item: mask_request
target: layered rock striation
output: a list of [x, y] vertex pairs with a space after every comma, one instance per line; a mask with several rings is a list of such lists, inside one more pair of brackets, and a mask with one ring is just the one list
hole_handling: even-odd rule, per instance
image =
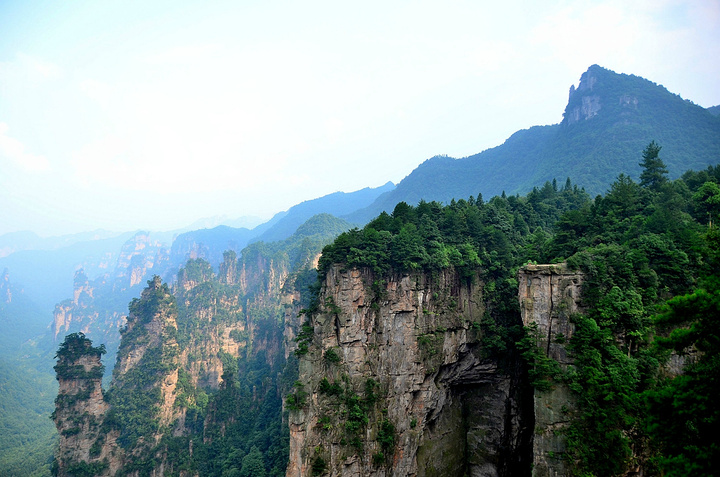
[[87, 468], [98, 474], [108, 469], [108, 455], [96, 442], [101, 434], [101, 425], [108, 407], [104, 397], [101, 384], [104, 368], [101, 362], [101, 357], [105, 352], [104, 347], [93, 347], [91, 341], [81, 333], [75, 333], [67, 336], [56, 356], [58, 360], [55, 369], [59, 383], [58, 395], [55, 401], [56, 409], [52, 416], [59, 433], [58, 452], [56, 456], [55, 467], [56, 475], [61, 477], [74, 475], [80, 469]]
[[[554, 265], [527, 265], [518, 272], [518, 295], [523, 325], [537, 330], [536, 346], [549, 358], [557, 362], [563, 370], [573, 365], [573, 360], [568, 351], [566, 345], [573, 335], [575, 327], [571, 321], [571, 315], [584, 311], [580, 300], [583, 275], [567, 269], [562, 263]], [[533, 439], [533, 464], [532, 475], [539, 477], [556, 477], [568, 475], [566, 463], [562, 457], [565, 450], [565, 443], [562, 431], [571, 423], [575, 410], [574, 399], [568, 387], [562, 383], [556, 383], [548, 390], [535, 390], [533, 394], [535, 429]]]
[[479, 275], [468, 281], [451, 268], [432, 274], [419, 273], [395, 275], [383, 281], [366, 269], [343, 270], [337, 266], [328, 271], [320, 297], [321, 309], [306, 324], [308, 351], [300, 361], [300, 378], [290, 404], [290, 461], [286, 476], [295, 477], [324, 473], [335, 476], [424, 476], [461, 475], [485, 476], [529, 474], [531, 461], [532, 406], [522, 374], [522, 367], [512, 355], [499, 359], [484, 348], [482, 320], [486, 315], [486, 299]]

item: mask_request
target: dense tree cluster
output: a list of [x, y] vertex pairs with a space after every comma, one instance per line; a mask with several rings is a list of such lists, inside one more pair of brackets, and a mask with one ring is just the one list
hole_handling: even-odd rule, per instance
[[319, 265], [319, 272], [322, 277], [333, 263], [340, 263], [348, 267], [369, 267], [379, 276], [391, 271], [404, 272], [415, 270], [438, 270], [452, 266], [458, 268], [467, 279], [481, 266], [494, 277], [503, 274], [503, 270], [515, 268], [522, 261], [537, 260], [549, 239], [552, 226], [564, 212], [581, 208], [589, 204], [589, 196], [568, 180], [562, 188], [555, 181], [546, 183], [541, 189], [534, 188], [526, 197], [501, 195], [485, 203], [481, 197], [452, 201], [447, 207], [437, 202], [420, 202], [415, 208], [403, 202], [397, 204], [392, 214], [383, 213], [361, 229], [354, 229], [340, 235], [334, 243], [325, 247]]

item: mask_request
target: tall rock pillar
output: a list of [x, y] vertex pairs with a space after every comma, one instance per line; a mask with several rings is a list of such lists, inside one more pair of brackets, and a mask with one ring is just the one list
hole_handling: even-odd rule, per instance
[[[525, 326], [537, 326], [537, 346], [564, 369], [572, 365], [573, 360], [568, 354], [566, 346], [574, 331], [574, 326], [570, 319], [572, 314], [582, 312], [580, 300], [583, 278], [580, 273], [571, 271], [563, 264], [551, 265], [528, 265], [518, 271], [519, 297], [522, 321]], [[535, 429], [533, 443], [533, 477], [557, 477], [567, 475], [567, 470], [562, 456], [565, 450], [565, 440], [561, 432], [570, 422], [574, 409], [573, 398], [567, 386], [557, 382], [549, 391], [534, 390]]]
[[92, 472], [94, 476], [103, 474], [108, 466], [102, 447], [98, 441], [101, 425], [108, 407], [104, 399], [101, 385], [104, 367], [101, 363], [101, 355], [105, 353], [105, 346], [93, 347], [91, 341], [82, 333], [73, 333], [66, 337], [56, 356], [58, 360], [54, 368], [59, 382], [59, 393], [56, 399], [56, 408], [52, 416], [59, 433], [59, 440], [56, 457], [57, 475], [61, 477], [75, 474], [79, 471]]

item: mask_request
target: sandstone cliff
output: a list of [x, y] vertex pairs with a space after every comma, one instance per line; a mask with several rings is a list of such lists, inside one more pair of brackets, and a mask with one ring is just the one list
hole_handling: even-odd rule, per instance
[[[564, 370], [573, 363], [566, 347], [567, 342], [573, 336], [574, 326], [570, 320], [571, 315], [583, 311], [580, 301], [583, 278], [581, 274], [566, 269], [563, 264], [556, 265], [528, 265], [519, 271], [518, 276], [519, 287], [518, 292], [522, 319], [524, 326], [537, 326], [537, 346], [550, 358], [558, 362]], [[567, 386], [561, 383], [555, 383], [550, 390], [534, 390], [534, 409], [535, 429], [533, 439], [533, 464], [532, 475], [539, 477], [557, 477], [567, 475], [566, 464], [562, 457], [565, 447], [562, 431], [572, 420], [574, 409], [573, 398]]]
[[529, 475], [531, 462], [532, 406], [517, 358], [507, 356], [500, 360], [484, 349], [481, 321], [486, 314], [486, 301], [481, 280], [462, 280], [451, 268], [440, 273], [396, 275], [383, 282], [367, 270], [343, 270], [335, 266], [327, 274], [321, 295], [322, 311], [309, 318], [312, 335], [308, 353], [300, 360], [300, 378], [290, 412], [290, 460], [286, 476], [293, 477], [327, 473], [333, 476]]
[[108, 452], [96, 443], [101, 433], [101, 425], [108, 407], [103, 394], [101, 384], [104, 367], [101, 363], [101, 355], [105, 352], [104, 347], [93, 348], [91, 342], [80, 332], [67, 337], [57, 354], [58, 362], [55, 368], [59, 385], [59, 391], [56, 400], [56, 410], [52, 416], [59, 432], [58, 452], [55, 463], [57, 475], [61, 477], [72, 475], [81, 468], [87, 468], [98, 474], [108, 470]]
[[[107, 398], [94, 414], [94, 419], [103, 431], [98, 433], [83, 428], [75, 429], [76, 437], [85, 447], [92, 446], [102, 461], [87, 452], [75, 452], [75, 441], [62, 441], [56, 457], [76, 466], [92, 466], [93, 475], [188, 475], [203, 475], [205, 447], [218, 446], [224, 439], [248, 438], [235, 428], [245, 429], [250, 419], [257, 419], [261, 426], [267, 426], [261, 416], [254, 416], [260, 406], [276, 406], [277, 422], [272, 425], [280, 429], [281, 392], [278, 385], [285, 363], [283, 345], [284, 318], [296, 319], [298, 294], [291, 285], [286, 286], [288, 265], [256, 256], [252, 263], [239, 266], [234, 253], [228, 253], [221, 265], [221, 275], [216, 277], [209, 263], [202, 260], [190, 260], [180, 271], [173, 287], [163, 284], [157, 275], [130, 305]], [[66, 422], [77, 409], [60, 400], [57, 414], [65, 417], [55, 423], [61, 431], [67, 426]], [[77, 279], [78, 291], [71, 305], [79, 307], [92, 292], [85, 280]], [[252, 287], [249, 291], [241, 282], [250, 276]], [[200, 458], [194, 457], [194, 450], [199, 448]], [[258, 276], [267, 279], [258, 283]], [[280, 467], [284, 471], [286, 459]]]
[[[568, 475], [560, 457], [565, 445], [558, 432], [569, 420], [574, 409], [570, 392], [564, 385], [556, 383], [547, 391], [537, 391], [530, 385], [524, 363], [513, 352], [495, 353], [490, 348], [493, 341], [489, 299], [491, 294], [477, 276], [472, 280], [461, 280], [452, 268], [439, 273], [394, 275], [383, 282], [367, 270], [343, 270], [336, 266], [329, 270], [320, 295], [321, 310], [310, 318], [300, 339], [310, 344], [300, 362], [300, 379], [290, 400], [290, 458], [286, 477], [314, 475], [349, 476], [429, 476], [438, 475], [507, 476], [529, 475], [544, 476]], [[582, 276], [559, 265], [527, 266], [518, 273], [520, 322], [538, 331], [537, 347], [564, 367], [573, 364], [564, 345], [574, 330], [569, 317], [580, 310]]]

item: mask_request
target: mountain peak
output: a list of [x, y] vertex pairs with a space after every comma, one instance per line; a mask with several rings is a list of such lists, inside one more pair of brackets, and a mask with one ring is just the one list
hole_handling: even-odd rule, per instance
[[638, 76], [618, 73], [597, 65], [591, 65], [581, 76], [578, 87], [571, 86], [568, 103], [563, 114], [562, 125], [572, 125], [584, 122], [600, 116], [612, 123], [621, 122], [627, 124], [634, 122], [634, 118], [642, 107], [650, 107], [654, 104], [671, 99], [682, 99], [680, 97], [667, 91], [664, 87]]
[[595, 64], [589, 67], [581, 76], [577, 90], [573, 84], [570, 88], [568, 104], [565, 111], [563, 123], [568, 124], [574, 124], [584, 120], [590, 119], [597, 115], [602, 107], [599, 94], [594, 91], [596, 85], [598, 81], [598, 77], [604, 73], [616, 74]]

